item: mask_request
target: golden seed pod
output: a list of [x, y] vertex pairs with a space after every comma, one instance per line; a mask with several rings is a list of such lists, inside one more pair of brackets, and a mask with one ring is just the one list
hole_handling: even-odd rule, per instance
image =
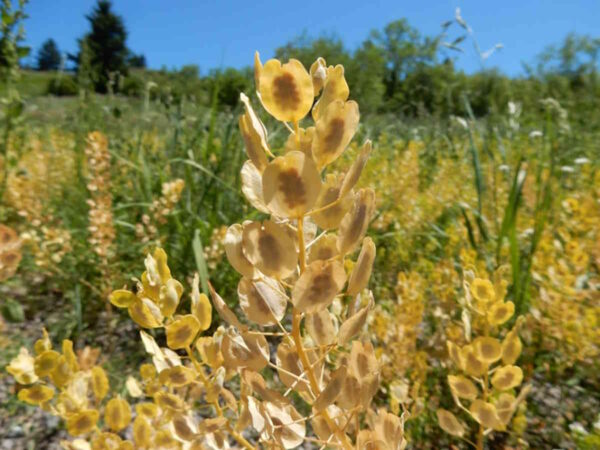
[[477, 397], [479, 392], [474, 383], [467, 378], [463, 376], [458, 376], [448, 375], [448, 383], [454, 395], [460, 398], [463, 398], [469, 400], [473, 400]]
[[101, 401], [105, 398], [108, 393], [109, 389], [109, 381], [105, 371], [102, 367], [98, 366], [94, 366], [91, 371], [91, 383], [92, 391], [97, 402]]
[[322, 235], [313, 245], [311, 245], [308, 251], [307, 260], [308, 264], [309, 264], [317, 260], [327, 260], [331, 259], [335, 257], [339, 254], [337, 248], [337, 236], [331, 233], [327, 233]]
[[316, 399], [312, 407], [319, 412], [323, 410], [333, 403], [340, 394], [342, 390], [347, 373], [347, 368], [343, 365], [331, 373], [330, 378], [325, 387]]
[[131, 410], [127, 401], [119, 397], [115, 397], [108, 401], [105, 408], [104, 420], [107, 426], [113, 431], [119, 431], [127, 427], [131, 421]]
[[190, 346], [200, 330], [200, 324], [197, 318], [193, 315], [189, 314], [178, 318], [165, 327], [168, 347], [172, 349], [182, 349]]
[[351, 209], [344, 217], [339, 227], [337, 247], [340, 254], [344, 255], [354, 250], [365, 234], [370, 220], [373, 214], [375, 206], [375, 195], [372, 189], [362, 189], [354, 196], [354, 202]]
[[18, 400], [34, 405], [39, 406], [51, 400], [54, 396], [55, 392], [53, 388], [38, 384], [30, 388], [26, 388], [19, 391], [18, 396]]
[[93, 430], [94, 429], [99, 418], [99, 412], [94, 409], [86, 409], [74, 413], [68, 416], [66, 423], [68, 433], [73, 436], [77, 436], [85, 434]]
[[293, 287], [291, 300], [295, 308], [304, 313], [312, 313], [317, 312], [325, 308], [331, 304], [336, 296], [340, 293], [346, 281], [346, 273], [341, 262], [336, 260], [330, 261], [325, 261], [317, 260], [310, 264], [302, 274]]
[[506, 365], [511, 365], [515, 363], [519, 357], [521, 353], [522, 349], [522, 344], [520, 339], [517, 334], [516, 330], [510, 331], [502, 342], [502, 362]]
[[179, 303], [183, 290], [181, 283], [174, 279], [169, 279], [162, 285], [160, 289], [158, 305], [160, 309], [161, 313], [164, 317], [171, 317], [175, 312]]
[[487, 313], [487, 317], [490, 324], [496, 326], [501, 325], [508, 321], [513, 315], [515, 310], [515, 306], [513, 302], [510, 301], [506, 302], [498, 302], [493, 304], [490, 308]]
[[352, 190], [358, 181], [366, 164], [372, 149], [372, 144], [370, 140], [366, 140], [363, 146], [360, 153], [346, 174], [343, 181], [340, 191], [340, 196], [344, 196]]
[[285, 315], [288, 299], [283, 288], [276, 280], [265, 278], [259, 280], [253, 281], [247, 278], [242, 278], [238, 285], [238, 295], [241, 307], [248, 320], [263, 326], [276, 325]]
[[132, 320], [138, 324], [141, 328], [157, 328], [162, 326], [163, 317], [161, 312], [157, 305], [151, 300], [147, 298], [142, 298], [136, 297], [135, 301], [128, 307], [128, 312]]
[[176, 366], [162, 370], [159, 375], [159, 382], [164, 385], [168, 387], [179, 388], [188, 385], [194, 381], [196, 377], [196, 373], [191, 369], [187, 367], [183, 366]]
[[49, 350], [40, 354], [35, 358], [34, 363], [34, 370], [36, 375], [41, 378], [50, 374], [55, 368], [58, 362], [60, 355], [57, 351]]
[[245, 114], [240, 116], [239, 121], [239, 126], [245, 145], [248, 156], [258, 171], [262, 173], [268, 164], [267, 154], [271, 152], [268, 145], [267, 131], [264, 125], [257, 116], [254, 111], [247, 96], [241, 92], [240, 98], [245, 108]]
[[324, 84], [327, 77], [327, 68], [325, 58], [319, 57], [311, 66], [309, 71], [312, 78], [314, 93], [315, 98], [319, 94]]
[[230, 328], [223, 338], [221, 344], [221, 352], [223, 356], [225, 367], [234, 370], [244, 368], [248, 368], [256, 371], [260, 371], [267, 365], [269, 358], [269, 348], [265, 337], [261, 334], [239, 333], [233, 328]]
[[210, 326], [212, 321], [212, 306], [206, 294], [199, 292], [199, 275], [196, 273], [193, 280], [191, 298], [191, 307], [190, 312], [198, 321], [200, 325], [200, 331], [204, 331], [211, 327]]
[[263, 402], [264, 408], [266, 413], [270, 419], [271, 423], [279, 425], [273, 428], [272, 437], [285, 449], [291, 449], [297, 447], [303, 443], [306, 435], [306, 426], [302, 417], [291, 404], [279, 404], [271, 402]]
[[478, 301], [484, 304], [488, 304], [493, 302], [495, 300], [496, 296], [495, 290], [493, 285], [490, 280], [485, 279], [475, 278], [471, 283], [470, 287], [470, 291], [473, 297]]
[[464, 367], [464, 371], [468, 374], [472, 376], [480, 376], [487, 372], [488, 368], [488, 364], [483, 361], [479, 359], [478, 355], [476, 351], [472, 345], [468, 345], [463, 347], [461, 351], [461, 358], [463, 361]]
[[263, 197], [271, 213], [279, 217], [296, 218], [302, 217], [315, 203], [321, 189], [321, 180], [316, 166], [313, 160], [300, 151], [291, 151], [282, 156], [276, 158], [270, 162], [264, 171], [262, 179]]
[[517, 366], [512, 365], [508, 365], [498, 368], [494, 373], [491, 381], [493, 386], [497, 389], [502, 391], [510, 389], [520, 385], [523, 379], [523, 373], [521, 368]]
[[345, 345], [359, 333], [363, 328], [366, 322], [369, 313], [373, 305], [373, 301], [371, 297], [368, 304], [350, 317], [340, 326], [338, 340], [339, 345]]
[[293, 386], [297, 392], [309, 392], [310, 389], [307, 378], [300, 378], [303, 372], [302, 365], [295, 347], [285, 342], [281, 342], [277, 347], [276, 360], [278, 368], [278, 374], [281, 381], [285, 386], [289, 388]]
[[516, 408], [516, 398], [512, 394], [506, 393], [502, 393], [495, 404], [499, 417], [503, 424], [507, 425], [509, 423]]
[[312, 145], [312, 154], [318, 166], [322, 168], [336, 160], [344, 151], [352, 139], [358, 127], [359, 119], [359, 113], [358, 104], [353, 101], [345, 102], [337, 99], [327, 106], [322, 115], [316, 123], [316, 130]]
[[484, 427], [489, 429], [502, 430], [505, 428], [497, 413], [496, 407], [492, 404], [476, 398], [471, 404], [469, 410], [473, 418]]
[[363, 290], [368, 284], [376, 254], [376, 248], [374, 242], [369, 236], [363, 239], [362, 248], [356, 263], [353, 269], [348, 283], [347, 294], [354, 296]]
[[337, 228], [345, 215], [352, 205], [352, 196], [350, 192], [340, 198], [341, 184], [343, 181], [343, 177], [332, 174], [327, 174], [325, 180], [318, 197], [315, 206], [316, 212], [312, 213], [311, 216], [315, 223], [321, 228], [325, 230]]
[[441, 428], [448, 433], [454, 436], [461, 437], [465, 434], [465, 429], [462, 423], [457, 419], [453, 413], [441, 408], [436, 411], [438, 422]]
[[307, 158], [313, 158], [312, 153], [312, 143], [314, 138], [315, 130], [315, 126], [306, 129], [302, 128], [298, 128], [298, 135], [294, 134], [290, 134], [287, 139], [284, 145], [284, 149], [285, 153], [293, 151], [300, 151], [305, 154]]
[[224, 242], [224, 246], [227, 258], [232, 267], [242, 275], [251, 279], [255, 278], [256, 274], [255, 268], [248, 260], [244, 254], [242, 244], [243, 226], [239, 224], [232, 224], [227, 230]]
[[292, 274], [296, 269], [298, 257], [298, 253], [295, 240], [285, 225], [278, 224], [271, 220], [262, 223], [258, 222], [251, 222], [243, 224], [243, 233], [242, 242], [244, 255], [256, 268], [266, 275], [272, 277], [280, 279], [286, 278]]
[[312, 112], [313, 119], [317, 122], [321, 116], [322, 112], [327, 110], [328, 106], [335, 101], [340, 101], [345, 102], [349, 95], [349, 88], [344, 76], [344, 67], [341, 65], [334, 66], [336, 67], [331, 66], [326, 69], [326, 76], [323, 88], [323, 93], [319, 99], [313, 107]]
[[489, 365], [497, 361], [501, 358], [501, 346], [500, 342], [496, 339], [491, 337], [484, 337], [482, 336], [475, 339], [472, 344], [475, 350], [478, 359]]
[[275, 59], [270, 59], [259, 69], [260, 59], [255, 66], [255, 73], [258, 73], [258, 82], [256, 86], [263, 106], [276, 119], [283, 122], [297, 122], [306, 116], [312, 107], [314, 96], [314, 91], [311, 77], [300, 61], [293, 59], [284, 64]]
[[320, 346], [324, 346], [332, 344], [336, 340], [337, 330], [335, 316], [326, 308], [311, 314], [307, 314], [304, 321], [306, 330], [315, 343]]

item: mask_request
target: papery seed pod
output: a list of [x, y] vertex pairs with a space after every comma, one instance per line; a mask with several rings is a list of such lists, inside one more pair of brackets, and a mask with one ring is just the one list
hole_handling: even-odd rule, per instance
[[321, 236], [308, 248], [307, 261], [309, 264], [317, 260], [326, 260], [334, 258], [338, 255], [337, 244], [337, 237], [335, 234], [329, 233]]
[[182, 412], [186, 409], [186, 405], [184, 401], [179, 396], [169, 393], [162, 391], [158, 391], [154, 396], [154, 401], [158, 406], [164, 410], [169, 411], [178, 412]]
[[348, 194], [340, 198], [340, 188], [343, 178], [334, 174], [327, 174], [326, 178], [315, 204], [315, 210], [322, 210], [311, 214], [312, 218], [319, 227], [323, 229], [332, 229], [337, 228], [345, 215], [352, 205], [352, 195]]
[[342, 390], [347, 373], [347, 370], [345, 366], [341, 366], [332, 373], [326, 385], [325, 389], [321, 391], [321, 392], [313, 404], [313, 408], [318, 411], [321, 411], [333, 403], [340, 394]]
[[119, 289], [121, 290], [116, 290], [111, 293], [109, 299], [110, 303], [119, 308], [126, 308], [132, 305], [135, 301], [137, 297], [134, 293], [123, 289]]
[[487, 317], [490, 324], [494, 326], [501, 325], [509, 320], [513, 316], [515, 309], [514, 303], [510, 301], [506, 302], [497, 302], [491, 305], [487, 313]]
[[498, 416], [503, 424], [506, 425], [509, 423], [515, 410], [515, 403], [516, 399], [512, 394], [506, 393], [501, 393], [495, 405], [497, 410]]
[[373, 427], [374, 431], [378, 438], [385, 442], [387, 446], [390, 450], [399, 450], [400, 446], [404, 439], [404, 425], [402, 419], [396, 415], [387, 412], [382, 409], [379, 410]]
[[462, 358], [461, 348], [452, 342], [449, 339], [446, 343], [447, 345], [448, 353], [451, 359], [458, 369], [464, 370], [464, 361]]
[[480, 336], [475, 339], [472, 343], [473, 346], [477, 355], [477, 358], [487, 364], [491, 364], [497, 361], [501, 358], [501, 344], [496, 338]]
[[263, 189], [263, 197], [270, 211], [277, 216], [281, 217], [296, 218], [300, 217], [314, 205], [321, 189], [321, 180], [316, 166], [313, 160], [300, 151], [291, 151], [282, 156], [276, 158], [270, 162], [263, 173], [262, 183]]
[[327, 68], [325, 58], [319, 57], [311, 66], [309, 71], [312, 78], [314, 93], [315, 98], [319, 94], [324, 84], [327, 77]]
[[337, 246], [340, 253], [344, 255], [354, 250], [366, 232], [367, 228], [375, 207], [375, 197], [374, 192], [370, 189], [361, 189], [355, 196], [353, 205], [348, 213], [344, 217], [340, 225], [338, 232], [338, 241]]
[[60, 354], [57, 352], [52, 350], [48, 350], [35, 357], [34, 363], [34, 372], [38, 377], [42, 378], [48, 375], [53, 371], [57, 364]]
[[245, 143], [247, 155], [261, 174], [266, 167], [268, 163], [267, 155], [270, 151], [267, 138], [267, 131], [263, 124], [257, 116], [254, 111], [247, 96], [242, 92], [239, 97], [245, 108], [245, 114], [240, 116], [239, 121], [239, 127]]
[[448, 375], [448, 383], [450, 387], [453, 394], [460, 398], [463, 398], [469, 400], [473, 400], [478, 397], [479, 392], [474, 384], [467, 378], [463, 376], [458, 376]]
[[263, 195], [262, 174], [250, 160], [247, 160], [243, 165], [240, 173], [242, 185], [242, 192], [250, 204], [255, 208], [261, 212], [268, 214], [269, 210], [266, 205]]
[[107, 394], [109, 390], [109, 383], [108, 378], [104, 370], [99, 366], [94, 366], [91, 371], [91, 383], [92, 391], [97, 402], [102, 401]]
[[315, 343], [320, 346], [325, 346], [333, 343], [337, 334], [337, 328], [335, 318], [335, 316], [326, 308], [311, 314], [307, 314], [304, 322], [306, 330]]
[[127, 401], [119, 397], [117, 397], [112, 399], [106, 404], [104, 417], [104, 421], [111, 430], [117, 432], [127, 427], [131, 420], [131, 410]]
[[199, 293], [199, 276], [196, 272], [192, 283], [191, 304], [190, 313], [194, 315], [200, 324], [200, 331], [204, 331], [211, 327], [212, 315], [212, 306], [207, 296], [203, 293]]
[[471, 404], [469, 410], [473, 418], [480, 424], [489, 429], [501, 430], [505, 429], [504, 425], [498, 416], [497, 411], [494, 405], [479, 399], [476, 399]]
[[273, 433], [273, 437], [286, 449], [291, 449], [296, 447], [303, 443], [306, 435], [306, 426], [302, 419], [302, 417], [291, 404], [283, 405], [277, 404], [270, 402], [263, 402], [266, 412], [274, 426]]
[[502, 343], [502, 362], [506, 365], [511, 365], [515, 363], [519, 357], [521, 353], [522, 349], [522, 344], [520, 339], [516, 330], [511, 330], [504, 339]]
[[261, 402], [249, 395], [246, 400], [247, 400], [247, 409], [251, 419], [251, 423], [253, 428], [259, 433], [263, 433], [270, 424], [265, 410]]
[[259, 81], [257, 87], [263, 107], [279, 121], [295, 123], [305, 117], [312, 107], [314, 96], [313, 86], [311, 77], [301, 63], [295, 58], [284, 64], [274, 58], [265, 63], [262, 69], [258, 70]]
[[243, 331], [248, 328], [240, 322], [235, 314], [227, 305], [224, 301], [214, 289], [209, 282], [209, 288], [214, 305], [221, 318], [227, 322], [230, 325], [234, 327], [239, 331]]
[[463, 362], [465, 372], [470, 375], [478, 377], [484, 374], [488, 369], [488, 365], [483, 361], [479, 359], [475, 350], [472, 345], [468, 345], [463, 347], [461, 351], [461, 358]]
[[159, 379], [160, 383], [168, 387], [179, 388], [187, 385], [191, 383], [195, 380], [196, 376], [195, 372], [191, 369], [187, 367], [183, 366], [175, 366], [162, 370], [159, 374]]
[[441, 428], [448, 433], [454, 436], [461, 437], [465, 434], [465, 430], [464, 426], [451, 412], [441, 408], [436, 411], [438, 422]]
[[362, 148], [360, 153], [346, 174], [342, 183], [340, 191], [340, 196], [344, 196], [351, 191], [359, 180], [372, 149], [372, 144], [370, 140], [366, 140]]
[[260, 60], [260, 56], [258, 51], [255, 51], [254, 60], [254, 72], [255, 86], [257, 94], [259, 95], [260, 77], [262, 72], [263, 66]]
[[260, 371], [267, 365], [269, 358], [269, 350], [267, 341], [263, 335], [246, 333], [239, 334], [235, 329], [230, 328], [223, 338], [221, 345], [221, 352], [223, 356], [225, 367], [236, 370], [243, 368], [248, 368], [256, 371]]
[[317, 260], [309, 265], [297, 281], [292, 291], [292, 304], [300, 311], [306, 313], [312, 313], [317, 312], [329, 306], [334, 299], [341, 291], [346, 281], [346, 274], [341, 262], [337, 261], [323, 261]]
[[357, 129], [359, 120], [358, 104], [353, 101], [343, 102], [345, 101], [337, 100], [329, 104], [316, 123], [316, 131], [312, 146], [312, 154], [315, 161], [319, 167], [323, 167], [335, 161], [343, 152], [349, 144]]
[[213, 369], [216, 369], [222, 366], [224, 360], [220, 350], [220, 343], [215, 340], [212, 336], [208, 337], [201, 337], [197, 340], [195, 345], [197, 349], [200, 354], [202, 362], [207, 365]]
[[249, 320], [263, 326], [274, 325], [284, 317], [286, 310], [288, 299], [282, 286], [276, 280], [265, 278], [254, 281], [242, 277], [238, 285], [238, 294], [240, 306]]
[[297, 264], [298, 252], [296, 248], [296, 243], [291, 237], [285, 226], [276, 223], [272, 221], [266, 221], [261, 224], [260, 222], [251, 222], [243, 225], [243, 250], [246, 257], [255, 267], [268, 276], [276, 278], [285, 278], [289, 276], [296, 270]]
[[361, 384], [357, 376], [351, 371], [347, 373], [344, 381], [341, 394], [337, 397], [336, 402], [340, 407], [346, 410], [350, 410], [360, 404], [361, 400]]
[[28, 388], [22, 389], [18, 392], [18, 399], [23, 402], [33, 405], [40, 406], [50, 401], [54, 397], [55, 391], [53, 388], [38, 384], [32, 387]]
[[493, 374], [491, 382], [495, 389], [502, 390], [508, 390], [520, 385], [523, 379], [523, 373], [521, 368], [513, 365], [509, 365], [498, 368]]
[[323, 92], [320, 98], [313, 107], [312, 112], [313, 119], [317, 122], [321, 116], [321, 112], [326, 111], [329, 105], [333, 102], [337, 100], [345, 102], [349, 95], [349, 88], [344, 76], [344, 67], [341, 65], [327, 67], [325, 82], [324, 80]]
[[257, 372], [247, 369], [243, 369], [241, 374], [242, 376], [242, 380], [250, 387], [252, 391], [261, 396], [264, 400], [279, 403], [288, 401], [283, 396], [276, 391], [267, 387], [264, 378]]
[[348, 283], [347, 294], [353, 296], [357, 295], [360, 292], [366, 287], [369, 281], [376, 253], [376, 248], [374, 242], [369, 236], [363, 239], [362, 248], [356, 263], [353, 269]]
[[174, 279], [169, 279], [165, 284], [161, 286], [158, 305], [161, 311], [161, 314], [165, 317], [169, 317], [173, 315], [176, 310], [183, 292], [183, 287], [180, 282]]
[[[317, 437], [324, 442], [330, 441], [336, 443], [337, 439], [333, 430], [331, 430], [327, 422], [322, 415], [315, 414], [311, 421], [312, 428]], [[343, 426], [342, 420], [343, 416], [343, 413], [341, 409], [335, 405], [331, 405], [326, 408], [327, 412], [333, 423], [334, 423], [339, 427]]]
[[181, 414], [176, 414], [173, 418], [171, 422], [171, 432], [180, 439], [186, 442], [191, 442], [197, 437], [198, 431], [197, 425], [193, 419], [187, 415]]
[[91, 431], [95, 427], [99, 417], [99, 412], [94, 409], [85, 409], [70, 415], [66, 421], [67, 430], [70, 435], [77, 436], [85, 434]]
[[243, 253], [242, 239], [243, 233], [243, 226], [239, 224], [232, 224], [227, 230], [224, 242], [224, 246], [227, 258], [232, 267], [242, 275], [251, 279], [255, 278], [256, 274], [256, 270]]
[[353, 341], [350, 356], [349, 364], [351, 372], [357, 376], [361, 380], [365, 379], [375, 373], [378, 373], [379, 369], [373, 346], [370, 342], [363, 343], [359, 341]]
[[296, 351], [295, 347], [287, 343], [283, 342], [278, 345], [276, 355], [278, 370], [278, 374], [281, 381], [285, 386], [289, 388], [293, 387], [298, 392], [307, 392], [310, 390], [307, 377], [301, 378], [303, 371], [302, 364]]
[[189, 314], [184, 316], [179, 317], [165, 327], [167, 341], [167, 345], [172, 349], [182, 349], [190, 346], [200, 330], [200, 324], [198, 320], [194, 315]]
[[147, 298], [137, 298], [128, 308], [128, 312], [132, 320], [138, 324], [141, 328], [156, 328], [162, 326], [163, 317], [157, 305]]
[[347, 344], [352, 338], [361, 331], [366, 322], [369, 312], [373, 306], [372, 297], [368, 304], [346, 320], [340, 327], [338, 338], [338, 344], [343, 346]]

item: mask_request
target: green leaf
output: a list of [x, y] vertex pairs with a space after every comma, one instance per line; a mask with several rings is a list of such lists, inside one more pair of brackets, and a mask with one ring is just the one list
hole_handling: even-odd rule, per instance
[[208, 270], [206, 262], [203, 251], [203, 248], [200, 236], [200, 230], [196, 229], [195, 232], [192, 245], [196, 263], [196, 265], [199, 275], [203, 293], [209, 296], [209, 288], [208, 290], [209, 281]]

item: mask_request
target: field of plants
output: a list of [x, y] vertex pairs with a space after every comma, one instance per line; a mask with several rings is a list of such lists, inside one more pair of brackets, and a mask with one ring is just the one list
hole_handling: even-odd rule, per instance
[[555, 99], [546, 85], [523, 84], [489, 96], [498, 99], [482, 115], [470, 90], [454, 92], [452, 113], [401, 114], [380, 110], [362, 114], [347, 80], [353, 75], [328, 54], [305, 65], [296, 58], [262, 61], [258, 53], [247, 57], [255, 65], [250, 84], [231, 108], [223, 104], [218, 76], [204, 98], [152, 94], [157, 85], [148, 79], [138, 97], [127, 97], [111, 90], [99, 95], [78, 78], [78, 95], [55, 97], [22, 89], [44, 75], [20, 71], [17, 34], [11, 59], [3, 70], [0, 163], [0, 449], [124, 450], [129, 449], [440, 449], [600, 449], [600, 93], [597, 87]]

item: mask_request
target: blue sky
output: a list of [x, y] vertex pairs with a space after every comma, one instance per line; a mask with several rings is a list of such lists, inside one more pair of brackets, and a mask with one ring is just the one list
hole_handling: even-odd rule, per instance
[[[381, 29], [392, 20], [404, 17], [424, 34], [438, 33], [441, 23], [453, 17], [456, 7], [460, 7], [464, 18], [471, 26], [483, 50], [501, 42], [505, 48], [486, 63], [488, 67], [496, 66], [510, 75], [521, 74], [523, 61], [530, 61], [548, 44], [561, 41], [568, 32], [599, 36], [600, 0], [505, 0], [501, 2], [485, 0], [349, 0], [255, 1], [195, 0], [114, 0], [114, 10], [124, 17], [129, 34], [128, 46], [136, 52], [145, 54], [149, 66], [174, 68], [187, 64], [198, 64], [203, 74], [210, 69], [229, 66], [240, 67], [251, 64], [254, 51], [259, 50], [263, 60], [273, 56], [274, 49], [306, 31], [310, 36], [335, 33], [352, 49], [359, 45], [373, 29]], [[77, 38], [86, 32], [88, 24], [84, 16], [93, 8], [96, 0], [33, 0], [26, 6], [29, 17], [26, 23], [27, 44], [32, 46], [34, 56], [42, 42], [49, 37], [54, 38], [62, 51], [75, 51]], [[465, 54], [458, 56], [457, 65], [470, 73], [480, 66], [471, 45], [467, 45]]]

